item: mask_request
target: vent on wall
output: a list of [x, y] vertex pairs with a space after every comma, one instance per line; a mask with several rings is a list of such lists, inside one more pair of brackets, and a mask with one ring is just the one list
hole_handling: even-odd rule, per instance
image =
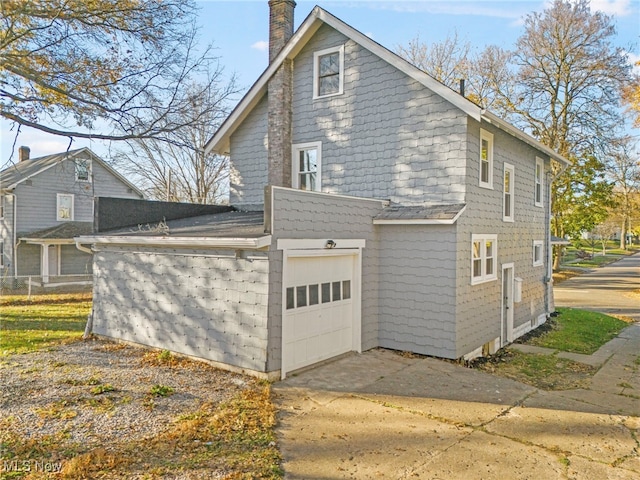
[[29, 179], [25, 181], [25, 185], [28, 186], [33, 186], [33, 181], [30, 179]]

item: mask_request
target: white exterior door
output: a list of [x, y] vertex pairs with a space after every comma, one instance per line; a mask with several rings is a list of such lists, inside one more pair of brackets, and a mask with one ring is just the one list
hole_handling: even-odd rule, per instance
[[359, 254], [342, 254], [338, 252], [330, 252], [318, 251], [316, 256], [288, 256], [285, 260], [283, 320], [283, 356], [282, 372], [283, 376], [288, 372], [359, 348], [359, 344], [355, 339], [360, 327], [354, 323], [359, 320], [359, 281], [356, 277], [356, 271], [359, 271]]

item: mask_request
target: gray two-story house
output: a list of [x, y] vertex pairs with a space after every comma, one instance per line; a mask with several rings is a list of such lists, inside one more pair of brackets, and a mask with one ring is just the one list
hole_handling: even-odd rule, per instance
[[447, 358], [472, 357], [492, 352], [544, 322], [553, 309], [550, 268], [549, 195], [553, 161], [562, 166], [568, 162], [549, 148], [447, 87], [324, 10], [316, 6], [296, 32], [292, 29], [294, 1], [271, 0], [271, 33], [270, 64], [204, 149], [231, 156], [230, 203], [237, 211], [169, 224], [164, 234], [122, 232], [82, 238], [95, 250], [93, 330], [97, 334], [170, 350], [205, 359], [222, 366], [274, 378], [343, 353], [381, 347]]
[[92, 273], [92, 254], [77, 249], [73, 237], [92, 233], [94, 200], [97, 196], [132, 198], [143, 198], [142, 192], [91, 151], [88, 147], [36, 158], [30, 158], [30, 148], [19, 147], [19, 162], [0, 172], [0, 270], [5, 283], [24, 283], [5, 280], [31, 277], [38, 283], [52, 283], [62, 277], [74, 282], [72, 275], [87, 275]]

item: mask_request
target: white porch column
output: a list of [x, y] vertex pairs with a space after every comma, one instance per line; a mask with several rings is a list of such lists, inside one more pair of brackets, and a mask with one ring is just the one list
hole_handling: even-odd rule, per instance
[[42, 251], [41, 260], [41, 267], [42, 283], [48, 283], [49, 279], [49, 246], [46, 244], [41, 244], [41, 253]]

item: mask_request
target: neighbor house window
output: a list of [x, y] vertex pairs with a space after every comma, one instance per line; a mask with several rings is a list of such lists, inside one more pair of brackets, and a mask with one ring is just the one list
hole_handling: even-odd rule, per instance
[[543, 240], [533, 240], [533, 266], [543, 266]]
[[504, 165], [504, 178], [503, 182], [504, 186], [503, 195], [503, 221], [508, 222], [514, 222], [514, 166], [506, 163]]
[[544, 164], [542, 159], [536, 158], [535, 172], [534, 185], [534, 202], [535, 206], [543, 207], [543, 184]]
[[80, 181], [89, 182], [91, 181], [91, 160], [87, 159], [75, 159], [75, 175], [76, 181]]
[[4, 195], [0, 195], [0, 219], [4, 218], [5, 202], [5, 197]]
[[74, 194], [57, 194], [57, 221], [74, 221]]
[[486, 188], [493, 188], [493, 135], [487, 131], [480, 129], [480, 167], [479, 186]]
[[484, 282], [497, 280], [497, 235], [472, 235], [472, 284], [476, 284]]
[[4, 257], [4, 244], [1, 240], [0, 243], [0, 268], [2, 268], [5, 266]]
[[313, 87], [314, 89], [313, 98], [320, 98], [335, 95], [343, 94], [344, 76], [344, 45], [341, 46], [322, 50], [314, 53], [314, 68]]
[[292, 187], [303, 190], [314, 191], [320, 191], [321, 187], [321, 142], [311, 142], [313, 143], [297, 144], [292, 146], [292, 152], [293, 156], [292, 163], [293, 170], [292, 175]]

